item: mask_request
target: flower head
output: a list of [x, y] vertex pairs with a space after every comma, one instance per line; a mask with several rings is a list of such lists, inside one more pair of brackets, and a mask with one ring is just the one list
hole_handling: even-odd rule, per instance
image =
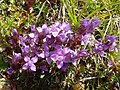
[[97, 41], [96, 46], [93, 50], [93, 52], [98, 53], [102, 56], [104, 56], [105, 51], [104, 53], [104, 51], [106, 46], [100, 42], [98, 42]]
[[13, 61], [16, 62], [19, 60], [20, 60], [21, 56], [21, 53], [14, 53], [13, 57]]
[[7, 73], [7, 74], [11, 75], [16, 71], [12, 68], [8, 68]]

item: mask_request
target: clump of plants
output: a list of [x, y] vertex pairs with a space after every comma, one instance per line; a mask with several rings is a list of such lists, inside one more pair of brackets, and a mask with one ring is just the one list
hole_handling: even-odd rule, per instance
[[[86, 19], [82, 21], [77, 31], [73, 30], [71, 25], [67, 22], [56, 22], [56, 23], [49, 26], [45, 24], [40, 27], [36, 27], [35, 25], [31, 26], [30, 30], [28, 32], [18, 33], [16, 29], [13, 29], [11, 35], [9, 42], [11, 44], [11, 48], [12, 58], [9, 62], [9, 67], [5, 73], [8, 79], [10, 80], [12, 89], [13, 88], [17, 88], [21, 87], [24, 90], [30, 89], [31, 90], [33, 89], [38, 90], [71, 90], [75, 88], [74, 85], [77, 81], [83, 84], [79, 85], [82, 88], [88, 88], [87, 84], [91, 82], [90, 81], [84, 78], [91, 77], [96, 80], [101, 79], [109, 73], [108, 67], [110, 67], [110, 61], [113, 66], [115, 62], [114, 59], [113, 54], [115, 55], [117, 51], [116, 36], [114, 35], [108, 35], [103, 38], [101, 37], [95, 37], [96, 35], [97, 28], [100, 24], [101, 22], [99, 19], [95, 18], [91, 20], [90, 19]], [[106, 71], [105, 70], [105, 74], [102, 78], [101, 73], [103, 66]], [[97, 87], [100, 85], [96, 86]]]

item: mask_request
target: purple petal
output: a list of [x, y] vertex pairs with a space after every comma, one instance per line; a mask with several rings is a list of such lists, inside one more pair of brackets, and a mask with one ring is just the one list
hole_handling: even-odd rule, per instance
[[106, 36], [106, 42], [107, 40], [106, 44], [108, 45], [112, 45], [115, 41], [116, 39], [116, 36], [114, 35], [110, 36]]
[[61, 41], [61, 42], [65, 42], [67, 38], [65, 34], [61, 33], [58, 37]]
[[10, 39], [9, 42], [9, 44], [14, 44], [14, 43], [13, 39]]
[[83, 57], [83, 56], [87, 56], [88, 54], [87, 50], [81, 50], [79, 53], [79, 55]]
[[70, 50], [70, 54], [71, 58], [75, 58], [77, 55], [77, 51]]
[[16, 71], [12, 68], [8, 68], [7, 73], [8, 74], [10, 75], [14, 73]]
[[30, 38], [34, 38], [35, 36], [35, 34], [34, 33], [30, 33], [29, 36]]
[[47, 67], [45, 66], [47, 65], [44, 65], [40, 66], [40, 69], [43, 71], [48, 71]]
[[16, 29], [13, 29], [12, 32], [13, 36], [19, 35], [18, 34], [18, 33]]
[[104, 56], [104, 51], [101, 51], [100, 54], [102, 56]]
[[71, 30], [71, 25], [65, 22], [63, 22], [60, 28], [64, 31], [66, 32], [70, 30]]
[[64, 57], [65, 56], [58, 56], [57, 59], [59, 61], [63, 61]]
[[25, 55], [24, 60], [25, 62], [29, 62], [30, 61], [30, 57], [26, 56]]
[[27, 63], [23, 65], [22, 68], [22, 69], [26, 70], [29, 69], [29, 64]]
[[26, 55], [26, 54], [30, 53], [30, 52], [29, 48], [30, 50], [29, 46], [26, 45], [22, 47], [21, 46], [22, 54]]
[[68, 65], [66, 64], [64, 64], [61, 69], [64, 71], [66, 71], [68, 69]]
[[38, 53], [36, 53], [38, 57], [45, 58], [45, 56], [44, 52], [40, 53], [36, 52]]
[[85, 34], [88, 29], [90, 25], [90, 19], [86, 19], [82, 21], [81, 24], [81, 25], [78, 29], [79, 34], [83, 34], [81, 35]]
[[34, 56], [36, 57], [32, 57], [31, 60], [34, 64], [35, 63], [38, 61], [38, 57]]
[[71, 62], [70, 61], [70, 56], [66, 56], [64, 60], [62, 61], [65, 63]]
[[58, 55], [56, 54], [52, 54], [50, 58], [51, 58], [55, 63], [57, 60]]
[[73, 65], [76, 66], [77, 66], [77, 61], [76, 63], [77, 59], [73, 59], [72, 62]]
[[46, 24], [45, 23], [42, 27], [43, 33], [47, 35], [48, 33], [49, 35], [49, 30]]
[[35, 30], [35, 25], [34, 25], [32, 27], [31, 25], [31, 30], [33, 33], [36, 29]]
[[58, 36], [58, 35], [60, 31], [61, 30], [56, 27], [57, 26], [52, 25], [51, 28], [51, 32], [54, 37]]
[[43, 31], [41, 27], [38, 27], [37, 30], [40, 34], [42, 31]]
[[50, 62], [52, 62], [50, 57], [46, 58], [47, 63], [50, 64], [52, 63]]
[[74, 40], [74, 36], [70, 34], [68, 34], [68, 38], [71, 40]]
[[14, 62], [18, 61], [21, 57], [21, 53], [14, 53], [13, 60]]
[[50, 52], [46, 52], [48, 51], [44, 52], [45, 56], [45, 57], [49, 57], [50, 56]]
[[66, 54], [70, 52], [70, 48], [65, 48], [63, 49], [64, 53], [65, 54]]
[[90, 34], [84, 34], [86, 35], [82, 36], [82, 40], [81, 38], [82, 42], [81, 45], [85, 45], [91, 42], [89, 40]]
[[32, 71], [36, 71], [36, 66], [34, 64], [30, 64], [30, 70]]
[[94, 18], [91, 22], [92, 27], [94, 28], [100, 25], [101, 21], [97, 18]]
[[52, 32], [52, 34], [54, 37], [58, 36], [58, 33], [60, 32]]
[[58, 61], [56, 63], [59, 70], [63, 65], [63, 61]]

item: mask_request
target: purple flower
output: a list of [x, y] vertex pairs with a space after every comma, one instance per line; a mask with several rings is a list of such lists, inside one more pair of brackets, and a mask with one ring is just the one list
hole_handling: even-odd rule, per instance
[[77, 55], [78, 55], [77, 51], [70, 50], [69, 55], [70, 53], [70, 59], [72, 60], [70, 60], [73, 65], [76, 66], [77, 66], [77, 59], [78, 61]]
[[98, 18], [94, 18], [91, 22], [93, 28], [94, 28], [100, 25], [101, 23], [101, 22]]
[[[71, 25], [69, 23], [65, 22], [62, 23], [58, 22], [50, 26], [48, 26], [45, 24], [40, 27], [31, 26], [31, 31], [27, 33], [20, 35], [18, 34], [17, 30], [13, 29], [12, 32], [12, 36], [10, 41], [9, 41], [13, 46], [13, 51], [17, 50], [17, 51], [20, 51], [20, 53], [13, 53], [13, 62], [12, 63], [19, 61], [19, 63], [22, 67], [23, 70], [33, 71], [37, 71], [36, 70], [41, 63], [45, 64], [40, 66], [40, 71], [41, 69], [42, 73], [47, 72], [48, 70], [46, 65], [50, 65], [53, 62], [57, 67], [57, 68], [62, 70], [65, 71], [68, 69], [70, 64], [72, 64], [77, 67], [77, 63], [82, 57], [86, 57], [88, 54], [87, 50], [79, 50], [79, 48], [81, 45], [86, 45], [91, 42], [89, 40], [91, 33], [93, 33], [94, 28], [96, 28], [100, 23], [100, 21], [96, 18], [94, 18], [91, 22], [90, 19], [83, 20], [81, 23], [81, 25], [79, 28], [78, 33], [74, 33], [71, 29]], [[106, 50], [112, 51], [115, 49], [116, 45], [114, 36], [110, 37], [111, 36], [107, 36], [106, 39], [106, 43], [104, 44], [101, 43], [103, 42], [98, 42], [95, 47], [93, 51], [100, 54], [102, 56], [105, 54], [103, 53], [108, 51]], [[18, 50], [19, 48], [22, 50]], [[80, 47], [82, 48], [84, 46]], [[18, 47], [18, 49], [15, 48]], [[39, 59], [39, 63], [38, 61]]]
[[54, 37], [51, 35], [47, 35], [46, 38], [46, 43], [49, 45], [54, 43], [55, 41], [55, 37]]
[[48, 35], [50, 32], [50, 31], [46, 24], [45, 23], [42, 27], [42, 30], [44, 34]]
[[78, 29], [79, 34], [82, 34], [83, 35], [87, 33], [93, 33], [94, 28], [96, 28], [99, 24], [100, 26], [101, 21], [99, 20], [97, 19], [99, 18], [94, 18], [90, 23], [90, 19], [86, 19], [81, 22], [81, 25]]
[[104, 51], [106, 47], [106, 46], [101, 43], [102, 42], [97, 42], [96, 44], [96, 48], [93, 49], [93, 52], [99, 53], [101, 56], [104, 56]]
[[55, 50], [51, 56], [51, 58], [56, 64], [59, 69], [62, 68], [65, 63], [71, 63], [76, 66], [76, 62], [77, 60], [76, 55], [77, 57], [77, 52], [74, 51], [68, 48], [63, 48], [63, 49], [59, 47], [58, 48], [56, 51]]
[[9, 44], [13, 45], [14, 44], [14, 40], [12, 39], [10, 39], [9, 42]]
[[84, 57], [88, 55], [88, 54], [87, 50], [81, 50], [78, 55], [81, 57]]
[[11, 75], [16, 71], [12, 68], [8, 68], [7, 73], [7, 74]]
[[24, 70], [36, 71], [36, 67], [34, 63], [31, 61], [30, 61], [26, 63], [22, 66], [23, 71]]
[[51, 28], [50, 33], [51, 31], [51, 34], [55, 37], [57, 37], [59, 33], [61, 30], [62, 29], [58, 28], [54, 25], [52, 25]]
[[81, 42], [82, 40], [81, 45], [88, 45], [86, 44], [90, 43], [89, 36], [90, 38], [90, 34], [84, 34], [86, 35], [82, 35], [81, 40]]
[[41, 27], [37, 27], [37, 29], [38, 33], [42, 33], [43, 31]]
[[64, 64], [61, 69], [64, 71], [67, 71], [68, 67], [68, 65], [64, 63]]
[[12, 32], [12, 36], [18, 36], [18, 33], [16, 29], [13, 29]]
[[56, 64], [59, 69], [64, 65], [62, 64], [69, 62], [70, 60], [71, 59], [67, 58], [67, 54], [69, 53], [69, 48], [63, 48], [65, 49], [59, 48], [58, 49], [54, 51], [54, 52], [51, 56], [51, 58]]
[[63, 66], [63, 61], [65, 57], [63, 56], [65, 55], [61, 55], [53, 54], [52, 53], [51, 58], [56, 64], [59, 69]]
[[35, 34], [34, 33], [30, 33], [29, 36], [30, 38], [34, 38], [35, 36]]
[[44, 43], [42, 47], [44, 48], [44, 52], [42, 53], [44, 53], [44, 57], [45, 57], [48, 64], [52, 64], [50, 63], [52, 62], [50, 58], [51, 52], [49, 52], [49, 48], [47, 47], [49, 47], [47, 43]]
[[60, 27], [64, 32], [69, 32], [71, 29], [71, 25], [69, 23], [65, 22], [64, 21]]
[[32, 57], [30, 60], [30, 57], [26, 56], [24, 58], [25, 63], [26, 62], [22, 67], [22, 69], [27, 70], [36, 71], [36, 67], [34, 63], [37, 63], [38, 59], [38, 57], [34, 56], [36, 57]]
[[10, 44], [14, 46], [12, 47], [15, 47], [19, 40], [19, 35], [16, 29], [13, 29], [12, 32], [12, 36], [9, 41]]
[[20, 60], [21, 56], [21, 53], [14, 53], [13, 57], [13, 61], [16, 62], [19, 60]]
[[107, 48], [106, 47], [106, 51], [110, 51], [109, 52], [113, 51], [117, 51], [116, 45], [117, 47], [117, 45], [115, 41], [116, 41], [116, 36], [112, 35], [113, 36], [107, 36], [106, 39], [106, 43], [105, 44]]
[[41, 65], [40, 68], [42, 72], [43, 73], [48, 71], [47, 67], [45, 66], [47, 65]]
[[30, 59], [30, 57], [26, 56], [25, 55], [24, 60], [25, 62], [29, 62], [29, 61], [33, 63], [36, 63], [38, 61], [38, 57], [37, 56], [33, 57]]
[[81, 25], [78, 29], [79, 34], [83, 34], [84, 35], [89, 28], [90, 24], [90, 19], [86, 19], [82, 21], [81, 24]]
[[22, 47], [21, 46], [22, 54], [25, 55], [30, 53], [30, 47], [28, 45], [26, 45]]
[[66, 41], [67, 37], [65, 33], [62, 33], [57, 36], [61, 41], [62, 43]]
[[38, 27], [37, 29], [38, 33], [43, 33], [41, 34], [48, 35], [50, 32], [50, 27], [49, 29], [45, 23], [42, 27]]
[[69, 41], [70, 40], [74, 40], [74, 36], [72, 34], [68, 34]]
[[111, 36], [106, 36], [106, 45], [111, 45], [115, 42], [116, 38], [117, 37], [113, 35]]
[[35, 32], [36, 30], [35, 25], [31, 26], [31, 32]]
[[97, 19], [99, 18], [94, 18], [91, 22], [89, 26], [89, 30], [88, 28], [87, 33], [93, 33], [93, 29], [100, 25], [101, 21], [99, 20]]

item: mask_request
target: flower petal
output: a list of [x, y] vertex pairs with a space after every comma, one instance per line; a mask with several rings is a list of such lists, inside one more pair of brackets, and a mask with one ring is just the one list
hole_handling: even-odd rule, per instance
[[30, 64], [30, 70], [32, 71], [36, 71], [36, 66], [34, 64]]
[[25, 55], [24, 60], [25, 62], [29, 62], [30, 61], [30, 57], [26, 56]]
[[58, 68], [60, 69], [63, 65], [63, 61], [57, 61], [56, 63]]
[[35, 63], [38, 61], [38, 57], [34, 56], [36, 57], [32, 57], [31, 60], [34, 64]]
[[22, 68], [22, 69], [27, 70], [29, 67], [28, 63], [27, 63], [23, 65]]

